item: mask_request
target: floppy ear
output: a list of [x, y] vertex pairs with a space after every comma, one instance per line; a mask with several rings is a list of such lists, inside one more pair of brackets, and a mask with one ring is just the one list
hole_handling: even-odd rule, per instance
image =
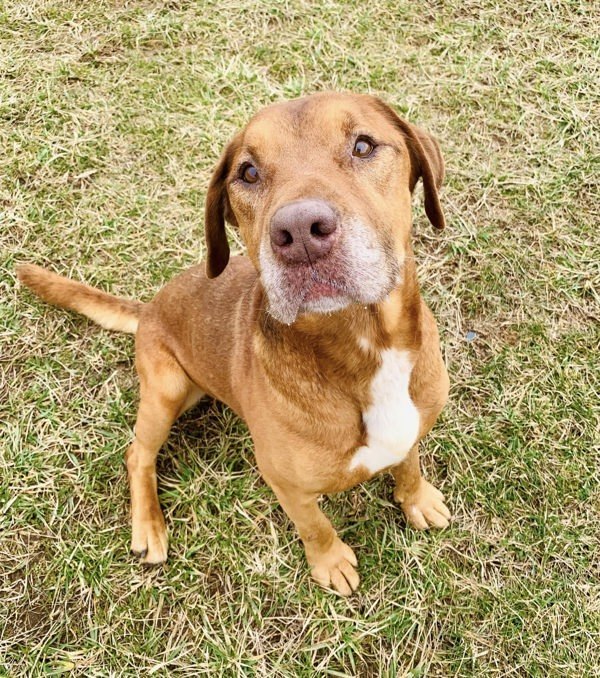
[[229, 260], [230, 251], [225, 229], [225, 220], [237, 226], [233, 213], [230, 206], [225, 184], [230, 168], [234, 142], [231, 142], [224, 151], [212, 175], [208, 189], [205, 206], [205, 236], [207, 251], [206, 272], [208, 278], [215, 278], [223, 272]]
[[443, 229], [446, 223], [444, 214], [440, 203], [438, 191], [443, 183], [445, 171], [443, 157], [438, 143], [436, 139], [423, 130], [407, 122], [398, 116], [395, 111], [380, 100], [376, 100], [379, 107], [400, 131], [404, 134], [410, 154], [411, 164], [410, 187], [411, 193], [420, 177], [423, 181], [425, 211], [432, 225], [437, 229]]

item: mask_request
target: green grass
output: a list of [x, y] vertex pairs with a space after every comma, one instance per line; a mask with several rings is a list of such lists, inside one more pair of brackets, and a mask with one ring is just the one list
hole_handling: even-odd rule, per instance
[[[0, 395], [0, 674], [108, 676], [137, 675], [312, 676], [600, 676], [599, 428], [600, 258], [598, 230], [598, 17], [592, 2], [451, 1], [308, 3], [298, 0], [140, 3], [31, 0], [5, 3], [0, 11]], [[456, 518], [449, 531], [423, 534], [407, 529], [391, 498], [391, 480], [385, 477], [325, 501], [327, 513], [359, 557], [362, 582], [358, 594], [347, 600], [322, 591], [310, 580], [300, 545], [292, 527], [253, 467], [252, 443], [244, 425], [222, 406], [206, 401], [176, 424], [160, 462], [160, 494], [171, 535], [170, 560], [162, 570], [143, 570], [128, 554], [128, 494], [122, 457], [131, 436], [137, 397], [132, 340], [45, 305], [15, 284], [14, 264], [29, 260], [124, 295], [148, 299], [165, 281], [203, 256], [202, 207], [210, 171], [227, 139], [263, 104], [327, 88], [376, 93], [440, 138], [449, 171], [443, 199], [450, 227], [439, 236], [431, 231], [416, 200], [415, 244], [423, 290], [438, 319], [452, 383], [451, 402], [425, 445], [425, 473], [443, 489]]]

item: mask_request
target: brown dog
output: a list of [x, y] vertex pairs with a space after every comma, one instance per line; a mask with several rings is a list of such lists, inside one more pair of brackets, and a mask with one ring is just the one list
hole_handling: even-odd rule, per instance
[[[146, 304], [120, 299], [28, 264], [19, 268], [19, 278], [47, 301], [83, 313], [106, 328], [136, 333], [136, 364], [142, 386], [134, 440], [126, 455], [132, 502], [132, 549], [146, 563], [161, 563], [167, 558], [167, 536], [157, 494], [156, 457], [176, 418], [206, 393], [228, 404], [250, 427], [260, 472], [299, 531], [315, 581], [349, 595], [359, 584], [353, 550], [341, 540], [317, 504], [318, 495], [342, 491], [388, 469], [396, 481], [394, 496], [415, 528], [447, 527], [450, 516], [440, 492], [420, 476], [418, 441], [431, 429], [447, 398], [448, 378], [440, 353], [437, 325], [419, 293], [411, 247], [411, 194], [420, 176], [423, 181], [426, 214], [439, 230], [446, 225], [437, 194], [444, 172], [442, 157], [435, 139], [399, 118], [388, 106], [372, 96], [324, 93], [271, 106], [258, 113], [227, 147], [214, 172], [206, 201], [207, 262], [178, 276]], [[239, 229], [249, 256], [230, 258], [224, 221]]]

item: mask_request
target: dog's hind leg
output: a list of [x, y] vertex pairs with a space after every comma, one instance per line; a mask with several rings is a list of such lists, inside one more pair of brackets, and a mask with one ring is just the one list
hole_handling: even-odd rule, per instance
[[188, 377], [175, 358], [164, 348], [153, 345], [149, 348], [138, 346], [136, 365], [140, 378], [140, 403], [137, 416], [134, 439], [126, 454], [126, 460], [130, 485], [132, 530], [131, 549], [146, 564], [156, 564], [164, 562], [167, 556], [167, 532], [157, 493], [156, 460], [160, 448], [165, 441], [173, 423], [179, 415], [201, 397], [202, 393]]

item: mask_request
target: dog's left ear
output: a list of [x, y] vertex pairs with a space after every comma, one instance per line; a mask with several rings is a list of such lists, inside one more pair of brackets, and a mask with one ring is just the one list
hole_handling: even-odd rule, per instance
[[235, 138], [225, 149], [212, 175], [208, 189], [205, 206], [205, 237], [207, 250], [206, 271], [208, 278], [214, 278], [221, 274], [229, 262], [230, 250], [226, 235], [225, 222], [227, 221], [233, 225], [238, 226], [230, 205], [226, 188], [226, 180], [229, 173], [236, 140]]
[[443, 157], [437, 139], [418, 127], [411, 124], [399, 117], [393, 109], [379, 99], [375, 99], [378, 107], [404, 135], [410, 154], [411, 166], [410, 182], [409, 186], [411, 193], [420, 177], [423, 181], [425, 211], [432, 225], [437, 229], [445, 228], [446, 220], [440, 203], [438, 191], [443, 183], [445, 170]]

